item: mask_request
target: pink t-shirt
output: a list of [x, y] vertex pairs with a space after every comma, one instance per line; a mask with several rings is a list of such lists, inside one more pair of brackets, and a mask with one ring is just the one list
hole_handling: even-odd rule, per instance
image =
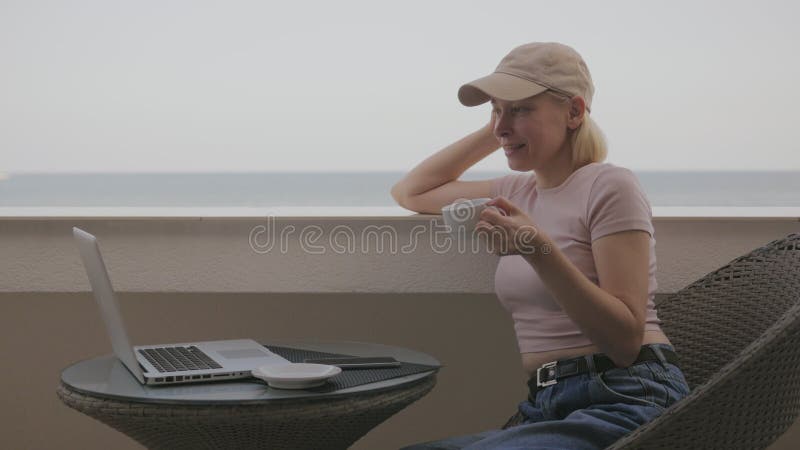
[[[657, 287], [654, 231], [650, 204], [636, 176], [628, 169], [608, 163], [590, 163], [576, 170], [559, 186], [545, 189], [536, 187], [535, 172], [513, 173], [494, 180], [492, 187], [492, 197], [504, 196], [531, 217], [535, 224], [549, 236], [570, 261], [593, 283], [598, 284], [598, 277], [593, 258], [591, 243], [602, 236], [625, 230], [644, 230], [650, 234], [649, 289], [645, 330], [659, 330], [661, 321], [657, 318], [654, 296]], [[563, 310], [545, 286], [532, 266], [520, 255], [501, 256], [495, 275], [495, 291], [501, 303], [512, 314], [520, 353], [540, 352], [593, 344], [576, 324]]]

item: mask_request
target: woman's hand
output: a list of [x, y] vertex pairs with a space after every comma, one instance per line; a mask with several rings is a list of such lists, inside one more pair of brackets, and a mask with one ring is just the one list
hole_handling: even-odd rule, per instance
[[[483, 127], [482, 131], [496, 138], [494, 135], [494, 131], [496, 120], [496, 115], [492, 109], [490, 116], [490, 119], [488, 123]], [[499, 140], [498, 142], [498, 149], [499, 147]]]
[[531, 218], [504, 197], [499, 196], [486, 203], [488, 207], [481, 212], [479, 221], [476, 225], [475, 232], [488, 242], [493, 253], [498, 255], [533, 254], [539, 252], [547, 255], [551, 251], [548, 241], [541, 232]]

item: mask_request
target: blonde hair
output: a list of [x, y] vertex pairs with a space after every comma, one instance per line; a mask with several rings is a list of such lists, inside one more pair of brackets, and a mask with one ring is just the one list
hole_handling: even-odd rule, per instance
[[[596, 123], [590, 116], [588, 109], [584, 114], [582, 123], [575, 129], [571, 131], [568, 137], [570, 141], [572, 153], [572, 163], [574, 168], [578, 168], [593, 162], [601, 162], [605, 160], [608, 152], [606, 140], [602, 131]], [[548, 89], [547, 93], [559, 103], [566, 103], [571, 99], [560, 93]]]

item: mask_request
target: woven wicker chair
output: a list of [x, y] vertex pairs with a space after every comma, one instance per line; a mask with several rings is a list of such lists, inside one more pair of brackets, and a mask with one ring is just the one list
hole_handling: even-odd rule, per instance
[[[800, 234], [796, 233], [770, 243], [734, 260], [662, 301], [658, 308], [663, 329], [675, 347], [681, 362], [681, 367], [692, 391], [688, 396], [670, 407], [660, 416], [616, 442], [608, 449], [749, 449], [766, 448], [792, 425], [800, 413]], [[505, 427], [519, 423], [520, 416], [509, 419]]]

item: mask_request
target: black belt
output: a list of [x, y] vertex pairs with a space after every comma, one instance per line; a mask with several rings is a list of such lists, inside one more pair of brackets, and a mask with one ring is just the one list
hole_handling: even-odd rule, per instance
[[[555, 384], [561, 379], [590, 372], [585, 355], [573, 358], [560, 360], [547, 363], [537, 369], [536, 377], [531, 377], [528, 381], [529, 392], [532, 400], [537, 391]], [[641, 349], [639, 354], [633, 365], [651, 361], [662, 361], [656, 352], [661, 352], [666, 362], [678, 366], [678, 357], [673, 351], [661, 348], [656, 349], [646, 344]], [[592, 355], [596, 372], [601, 372], [618, 367], [609, 357], [602, 353], [596, 353]]]

